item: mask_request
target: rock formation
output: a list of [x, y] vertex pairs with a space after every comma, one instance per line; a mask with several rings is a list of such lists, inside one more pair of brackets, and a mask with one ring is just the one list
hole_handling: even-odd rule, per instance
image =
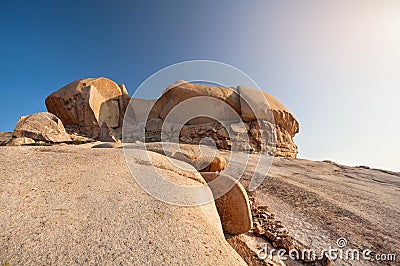
[[[191, 144], [198, 144], [206, 138], [211, 138], [219, 149], [266, 153], [271, 155], [296, 158], [297, 154], [297, 148], [292, 139], [299, 130], [299, 124], [295, 118], [282, 103], [272, 96], [258, 90], [240, 86], [236, 88], [220, 88], [179, 81], [167, 88], [158, 100], [147, 100], [133, 99], [128, 107], [124, 135], [124, 141], [131, 142], [136, 140], [149, 142], [170, 141]], [[147, 120], [143, 117], [148, 114]], [[211, 106], [209, 109], [204, 106]]]
[[35, 144], [36, 143], [33, 139], [25, 137], [17, 137], [19, 138], [14, 138], [10, 139], [10, 141], [5, 144], [8, 146], [19, 146]]
[[243, 121], [247, 122], [256, 127], [258, 126], [253, 121], [271, 121], [275, 124], [274, 131], [276, 135], [274, 136], [276, 143], [276, 154], [274, 155], [285, 157], [296, 157], [297, 153], [297, 146], [293, 143], [293, 138], [299, 131], [299, 124], [295, 118], [283, 104], [270, 94], [242, 86], [238, 86], [237, 89], [240, 95], [241, 115]]
[[252, 226], [252, 216], [250, 210], [248, 195], [242, 185], [235, 179], [227, 175], [221, 175], [215, 172], [202, 172], [201, 174], [205, 180], [209, 183], [210, 188], [214, 195], [224, 194], [223, 195], [215, 199], [215, 204], [219, 214], [224, 232], [230, 234], [239, 234], [248, 232]]
[[[45, 102], [48, 111], [59, 117], [63, 122], [68, 132], [73, 132], [96, 139], [106, 138], [105, 141], [111, 140], [109, 132], [115, 133], [116, 129], [122, 127], [124, 113], [130, 99], [124, 85], [118, 85], [114, 82], [106, 78], [101, 77], [99, 78], [88, 78], [75, 81], [65, 86], [47, 97]], [[114, 138], [120, 138], [119, 135]]]
[[[210, 156], [217, 151], [205, 145], [199, 145], [179, 144], [179, 152], [176, 151], [176, 146], [172, 143], [146, 143], [146, 145], [136, 144], [125, 144], [125, 149], [132, 150], [147, 150], [149, 158], [153, 158], [157, 154], [156, 160], [152, 160], [154, 166], [166, 170], [177, 173], [188, 178], [202, 183], [206, 182], [209, 188], [211, 189], [224, 233], [231, 234], [239, 234], [248, 232], [251, 228], [252, 224], [252, 219], [248, 196], [243, 186], [235, 178], [223, 173], [226, 167], [226, 159], [222, 156], [217, 154]], [[178, 168], [170, 163], [169, 160], [186, 163], [190, 165], [196, 169], [195, 173], [188, 168]], [[111, 145], [102, 145], [94, 145], [92, 148], [112, 148]], [[200, 173], [202, 178], [197, 177]], [[123, 145], [112, 143], [118, 146]], [[169, 157], [171, 159], [165, 160]]]
[[42, 112], [26, 116], [20, 118], [14, 130], [13, 134], [13, 138], [10, 143], [12, 145], [21, 145], [32, 144], [38, 141], [50, 143], [54, 143], [67, 142], [71, 141], [71, 137], [66, 131], [61, 120], [54, 115], [50, 113], [46, 112]]
[[234, 88], [221, 88], [190, 83], [183, 81], [179, 81], [169, 86], [157, 100], [146, 100], [128, 97], [125, 87], [105, 78], [88, 78], [73, 82], [48, 96], [46, 100], [47, 110], [61, 119], [68, 133], [74, 133], [98, 140], [110, 142], [119, 142], [124, 134], [124, 142], [140, 141], [145, 142], [161, 142], [163, 132], [163, 140], [191, 144], [198, 144], [206, 139], [212, 139], [218, 149], [265, 153], [274, 156], [297, 157], [297, 148], [292, 139], [299, 130], [298, 122], [282, 103], [272, 96], [264, 92], [241, 86]]

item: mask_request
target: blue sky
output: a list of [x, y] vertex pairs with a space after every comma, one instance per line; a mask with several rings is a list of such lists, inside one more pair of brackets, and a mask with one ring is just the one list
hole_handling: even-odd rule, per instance
[[349, 0], [325, 1], [98, 1], [3, 1], [0, 11], [0, 85], [0, 131], [12, 131], [19, 116], [46, 110], [44, 100], [47, 95], [74, 80], [86, 77], [104, 76], [126, 85], [130, 93], [153, 73], [169, 65], [187, 60], [206, 59], [224, 62], [240, 69], [252, 77], [262, 89], [276, 96], [294, 113], [300, 124], [300, 133], [294, 138], [299, 147], [299, 157], [319, 160], [326, 159], [350, 165], [366, 165], [400, 171], [399, 157], [400, 67], [400, 1], [355, 1]]

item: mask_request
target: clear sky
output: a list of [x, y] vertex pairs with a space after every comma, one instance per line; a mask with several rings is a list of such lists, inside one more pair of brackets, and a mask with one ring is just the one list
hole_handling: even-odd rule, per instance
[[19, 116], [46, 110], [44, 100], [48, 94], [77, 79], [88, 77], [104, 76], [126, 85], [130, 94], [150, 75], [168, 65], [187, 60], [202, 59], [221, 61], [241, 69], [253, 78], [261, 88], [277, 97], [293, 112], [300, 124], [300, 133], [294, 138], [299, 147], [299, 157], [318, 160], [327, 159], [350, 165], [365, 165], [399, 171], [400, 93], [400, 1], [354, 1], [350, 0], [320, 1], [231, 1], [100, 1], [24, 1], [2, 1], [0, 12], [0, 100], [0, 131], [12, 131]]

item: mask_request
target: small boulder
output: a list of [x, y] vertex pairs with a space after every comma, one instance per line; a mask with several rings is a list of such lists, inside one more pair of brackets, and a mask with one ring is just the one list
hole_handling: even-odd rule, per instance
[[4, 146], [5, 145], [9, 142], [11, 141], [13, 133], [11, 132], [0, 132], [0, 146]]
[[7, 145], [12, 146], [21, 146], [26, 145], [33, 144], [36, 142], [33, 139], [25, 137], [19, 137], [17, 138], [13, 138], [9, 141]]
[[221, 156], [217, 155], [215, 157], [211, 159], [211, 163], [204, 169], [202, 169], [199, 171], [206, 172], [222, 172], [220, 171], [226, 170], [225, 169], [227, 165], [225, 158]]
[[[233, 235], [245, 233], [251, 229], [252, 225], [252, 217], [248, 197], [246, 192], [242, 185], [233, 178], [227, 175], [214, 172], [201, 172], [201, 174], [208, 184], [214, 196], [216, 205], [220, 218], [224, 232]], [[215, 198], [227, 190], [227, 192], [218, 198]]]
[[263, 228], [261, 224], [257, 223], [256, 223], [254, 227], [253, 232], [255, 236], [260, 236], [264, 234], [265, 234], [265, 230]]
[[52, 114], [47, 112], [43, 112], [21, 117], [18, 122], [14, 130], [13, 135], [14, 138], [29, 138], [35, 141], [40, 141], [54, 143], [67, 142], [71, 141], [71, 137], [65, 130], [63, 124], [59, 118]]

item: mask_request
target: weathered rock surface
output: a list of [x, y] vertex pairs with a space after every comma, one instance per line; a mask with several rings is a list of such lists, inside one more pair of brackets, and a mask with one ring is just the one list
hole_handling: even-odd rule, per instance
[[[259, 204], [252, 213], [254, 224], [253, 233], [257, 234], [256, 226], [259, 225], [260, 237], [256, 237], [251, 233], [246, 237], [235, 237], [229, 241], [242, 256], [255, 256], [254, 247], [260, 248], [267, 242], [269, 248], [290, 250], [294, 247], [300, 251], [312, 248], [318, 257], [323, 249], [331, 246], [335, 249], [337, 238], [344, 237], [349, 241], [348, 247], [361, 250], [368, 248], [375, 252], [396, 254], [399, 249], [400, 233], [397, 222], [400, 217], [398, 209], [400, 194], [400, 173], [363, 167], [350, 167], [337, 164], [329, 161], [319, 162], [301, 159], [281, 158], [273, 158], [273, 164], [265, 179], [255, 191], [247, 191]], [[217, 151], [217, 156], [224, 156], [230, 170], [230, 176], [241, 177], [240, 182], [247, 190], [254, 172], [263, 175], [267, 173], [264, 168], [258, 168], [259, 156], [269, 157], [265, 155], [250, 154], [244, 174], [242, 174], [243, 161], [240, 156], [234, 158], [230, 152], [222, 151]], [[172, 143], [145, 143], [149, 149], [160, 153], [164, 152], [167, 156], [175, 150]], [[199, 146], [180, 144], [180, 148], [187, 157], [195, 157], [201, 155]], [[298, 265], [314, 259], [307, 257], [303, 260], [294, 262], [290, 260], [284, 262], [288, 265]], [[245, 259], [251, 265], [267, 265], [268, 260], [255, 263], [259, 260]], [[201, 147], [204, 154], [211, 154], [216, 151], [206, 147]], [[318, 265], [329, 265], [329, 259], [323, 258]], [[376, 265], [366, 260], [357, 262], [361, 265]], [[348, 265], [335, 260], [334, 265]], [[281, 263], [275, 259], [275, 263]], [[163, 149], [158, 151], [164, 145]]]
[[[46, 112], [42, 112], [27, 116], [20, 117], [20, 118], [14, 130], [13, 135], [14, 138], [27, 138], [31, 139], [35, 141], [40, 141], [53, 143], [66, 142], [71, 141], [71, 137], [66, 131], [61, 120], [54, 115]], [[14, 144], [21, 143], [22, 146], [24, 141], [15, 141]]]
[[[193, 180], [201, 184], [206, 184], [206, 182], [200, 173], [192, 166], [183, 161], [177, 160], [173, 158], [171, 159], [161, 154], [155, 152], [147, 151], [147, 155], [151, 158], [151, 165], [158, 168], [170, 171]], [[128, 156], [125, 152], [125, 156], [129, 158], [129, 154]]]
[[[129, 145], [125, 144], [124, 149], [146, 149], [149, 155], [152, 159], [152, 164], [157, 167], [172, 171], [204, 184], [207, 182], [213, 194], [215, 202], [221, 221], [224, 232], [231, 234], [239, 234], [247, 232], [251, 229], [252, 221], [248, 196], [242, 185], [233, 178], [229, 176], [225, 175], [220, 176], [220, 172], [226, 168], [226, 162], [225, 158], [219, 155], [209, 156], [216, 152], [206, 146], [198, 146], [183, 144], [177, 146], [171, 143], [148, 143], [144, 145]], [[182, 168], [177, 161], [186, 163], [194, 167], [193, 169], [187, 168], [182, 173]], [[173, 164], [167, 157], [175, 159]], [[96, 145], [92, 147], [102, 147], [105, 145]], [[197, 170], [202, 171], [200, 176]], [[175, 151], [178, 147], [179, 151]]]
[[[299, 130], [298, 122], [282, 103], [272, 96], [258, 90], [240, 86], [236, 88], [219, 88], [180, 81], [168, 87], [159, 99], [150, 101], [135, 99], [129, 104], [126, 120], [126, 126], [131, 127], [124, 132], [124, 141], [131, 142], [137, 140], [149, 142], [170, 141], [191, 144], [198, 144], [206, 138], [212, 139], [218, 149], [254, 152], [259, 152], [271, 155], [286, 157], [297, 157], [297, 148], [292, 139]], [[148, 118], [145, 122], [145, 114], [148, 114]]]
[[[300, 250], [313, 248], [318, 256], [321, 250], [330, 246], [336, 247], [336, 240], [341, 237], [347, 238], [350, 248], [357, 248], [361, 250], [368, 248], [376, 252], [396, 253], [399, 248], [400, 232], [396, 222], [400, 217], [397, 207], [399, 203], [400, 173], [363, 167], [350, 167], [341, 165], [328, 161], [318, 162], [301, 159], [281, 158], [274, 158], [272, 166], [265, 179], [255, 191], [248, 191], [262, 206], [257, 206], [253, 214], [254, 226], [253, 232], [256, 233], [255, 227], [258, 223], [263, 231], [252, 245], [269, 243], [269, 248], [292, 250], [293, 246]], [[240, 156], [231, 158], [231, 152], [217, 151], [217, 156], [223, 156], [227, 161], [231, 176], [241, 177], [240, 181], [247, 190], [254, 172], [262, 175], [266, 174], [264, 167], [258, 168], [259, 157], [264, 155], [250, 154], [246, 169], [243, 175], [241, 171], [243, 164]], [[200, 155], [199, 146], [180, 144], [180, 148], [187, 157]], [[145, 143], [149, 148], [155, 150], [163, 145], [165, 154], [173, 153], [173, 143]], [[246, 245], [250, 242], [239, 237], [235, 241], [238, 246]], [[204, 154], [211, 154], [216, 151], [206, 147], [201, 147]], [[359, 265], [371, 265], [369, 261], [359, 261]], [[325, 262], [329, 265], [329, 260], [323, 259], [317, 263]], [[335, 265], [341, 265], [340, 262], [335, 261]], [[313, 259], [305, 258], [306, 262]]]
[[163, 141], [178, 141], [190, 144], [198, 144], [205, 138], [211, 138], [219, 149], [259, 152], [277, 156], [290, 157], [297, 157], [297, 148], [292, 139], [299, 130], [298, 122], [282, 103], [267, 93], [241, 86], [234, 88], [223, 88], [189, 83], [181, 81], [169, 86], [157, 100], [130, 99], [124, 85], [118, 85], [114, 82], [106, 78], [88, 78], [73, 82], [48, 96], [46, 100], [47, 109], [61, 119], [68, 133], [75, 133], [92, 138], [96, 140], [116, 142], [122, 139], [122, 125], [125, 117], [124, 142], [144, 141], [149, 142], [160, 141], [163, 133]]
[[295, 158], [297, 154], [297, 147], [292, 140], [295, 134], [299, 132], [299, 125], [293, 114], [289, 112], [287, 108], [283, 104], [270, 94], [257, 90], [243, 86], [238, 86], [237, 89], [240, 95], [241, 113], [242, 120], [249, 122], [258, 120], [271, 121], [272, 117], [275, 125], [276, 137], [276, 155], [283, 157], [291, 157]]
[[[1, 264], [54, 264], [115, 262], [130, 263], [158, 263], [221, 264], [236, 265], [244, 262], [226, 246], [222, 236], [215, 209], [207, 211], [198, 207], [177, 207], [162, 203], [143, 192], [129, 174], [120, 148], [112, 149], [89, 149], [89, 144], [79, 146], [49, 147], [2, 147], [0, 154], [2, 165], [0, 177], [0, 203], [2, 216], [7, 217], [0, 225]], [[400, 234], [397, 222], [400, 218], [399, 203], [400, 173], [361, 167], [348, 167], [328, 161], [324, 162], [285, 158], [274, 158], [273, 166], [261, 186], [249, 193], [262, 205], [269, 205], [258, 212], [252, 232], [262, 237], [255, 237], [250, 233], [227, 239], [250, 265], [280, 265], [280, 260], [258, 261], [254, 253], [267, 242], [269, 248], [285, 247], [290, 250], [290, 246], [276, 241], [279, 234], [289, 234], [301, 247], [314, 249], [318, 252], [331, 246], [335, 248], [337, 239], [342, 236], [348, 240], [347, 248], [369, 249], [376, 253], [395, 254], [399, 250]], [[156, 167], [174, 181], [196, 185], [202, 182], [180, 175], [178, 170], [172, 168], [161, 158]], [[244, 176], [240, 181], [244, 188], [248, 188], [253, 169], [257, 164], [259, 155], [251, 154]], [[202, 157], [197, 146], [181, 145], [183, 155]], [[232, 159], [229, 152], [217, 151], [234, 168], [240, 168], [244, 161]], [[143, 171], [151, 166], [142, 164], [140, 157], [141, 151], [137, 151], [138, 157], [136, 162]], [[359, 260], [356, 265], [376, 265], [373, 261]], [[161, 143], [145, 143], [157, 149]], [[299, 265], [289, 259], [285, 265]], [[280, 231], [280, 224], [288, 231]], [[348, 265], [339, 261], [334, 265]], [[174, 151], [167, 148], [166, 153]], [[394, 261], [387, 265], [396, 265]], [[257, 222], [261, 225], [256, 230]], [[150, 249], [156, 251], [149, 254]]]
[[[322, 250], [329, 247], [336, 248], [336, 241], [340, 238], [346, 238], [348, 242], [346, 248], [362, 250], [367, 248], [376, 253], [397, 254], [400, 247], [400, 230], [397, 222], [400, 218], [398, 207], [400, 203], [400, 173], [392, 172], [364, 167], [350, 167], [328, 162], [319, 162], [301, 159], [283, 158], [274, 158], [272, 166], [263, 182], [255, 191], [249, 192], [257, 201], [261, 205], [268, 205], [268, 210], [288, 231], [289, 235], [306, 249], [314, 249], [318, 256]], [[258, 155], [251, 154], [245, 173], [240, 181], [247, 190], [254, 171], [257, 165]], [[239, 160], [229, 160], [229, 153], [220, 151], [220, 155], [226, 154], [226, 161], [234, 168], [240, 168], [243, 162]], [[366, 260], [359, 260], [356, 265], [378, 265], [379, 263]], [[346, 261], [335, 260], [334, 265], [348, 265]], [[387, 262], [388, 265], [396, 265], [396, 262]]]
[[223, 171], [225, 168], [226, 170], [226, 161], [223, 156], [216, 155], [216, 156], [211, 158], [205, 161], [212, 161], [207, 165], [208, 166], [199, 170], [202, 172], [218, 172], [216, 173]]
[[[239, 96], [237, 92], [231, 89], [227, 88], [221, 88], [196, 84], [185, 82], [183, 83], [179, 83], [173, 86], [171, 86], [164, 91], [161, 97], [157, 100], [156, 107], [159, 110], [160, 118], [164, 120], [174, 107], [191, 98], [204, 96], [206, 98], [212, 98], [218, 100], [222, 103], [225, 103], [231, 107], [236, 113], [240, 115], [240, 101]], [[201, 118], [196, 118], [190, 121], [188, 124], [200, 124], [210, 122], [210, 118], [203, 117]], [[193, 108], [202, 107], [201, 102], [191, 107]], [[236, 120], [235, 117], [228, 117], [225, 119], [229, 120], [232, 119]], [[215, 109], [220, 108], [216, 104]]]
[[155, 143], [147, 143], [142, 147], [149, 151], [150, 151], [165, 155], [168, 157], [183, 161], [193, 166], [197, 171], [202, 172], [219, 172], [223, 171], [226, 167], [226, 162], [225, 158], [217, 154], [216, 150], [204, 145], [198, 145], [178, 144], [163, 142], [159, 142]]
[[[0, 265], [35, 265], [52, 264], [59, 265], [82, 264], [155, 265], [247, 265], [225, 240], [214, 203], [192, 207], [184, 207], [171, 205], [158, 200], [146, 193], [133, 179], [126, 165], [122, 149], [91, 149], [91, 143], [77, 146], [25, 147], [1, 147], [0, 158], [1, 163], [0, 174], [0, 212], [3, 218], [0, 224]], [[199, 182], [162, 168], [157, 168], [169, 180], [191, 186], [198, 186]], [[136, 150], [137, 158], [131, 161], [146, 173], [151, 165], [143, 165], [140, 158], [143, 151]]]
[[53, 93], [46, 98], [46, 106], [49, 112], [53, 113], [61, 119], [69, 133], [75, 132], [96, 139], [100, 139], [100, 129], [104, 122], [110, 128], [115, 129], [122, 126], [125, 111], [130, 99], [124, 85], [118, 85], [114, 82], [106, 78], [101, 77], [99, 78], [88, 78], [75, 81], [65, 86], [59, 90]]
[[0, 146], [4, 146], [5, 145], [10, 141], [11, 141], [13, 133], [11, 132], [0, 132]]
[[157, 107], [155, 104], [157, 100], [147, 100], [136, 98], [132, 98], [130, 103], [129, 106], [131, 109], [130, 117], [132, 117], [136, 123], [144, 123], [148, 120], [153, 119], [157, 119], [161, 116], [159, 116], [159, 111]]
[[100, 131], [99, 140], [105, 142], [120, 142], [120, 141], [122, 134], [122, 128], [118, 127], [119, 128], [114, 129], [108, 126], [106, 122], [103, 122], [102, 127], [101, 125]]
[[25, 137], [18, 137], [16, 138], [12, 138], [8, 143], [7, 141], [7, 145], [12, 146], [19, 146], [28, 145], [36, 143], [33, 139]]
[[214, 172], [202, 172], [201, 174], [209, 185], [213, 193], [215, 200], [215, 202], [224, 232], [230, 234], [234, 234], [234, 235], [248, 232], [252, 226], [252, 218], [250, 210], [249, 200], [246, 192], [242, 185], [235, 179], [227, 175], [221, 174]]

